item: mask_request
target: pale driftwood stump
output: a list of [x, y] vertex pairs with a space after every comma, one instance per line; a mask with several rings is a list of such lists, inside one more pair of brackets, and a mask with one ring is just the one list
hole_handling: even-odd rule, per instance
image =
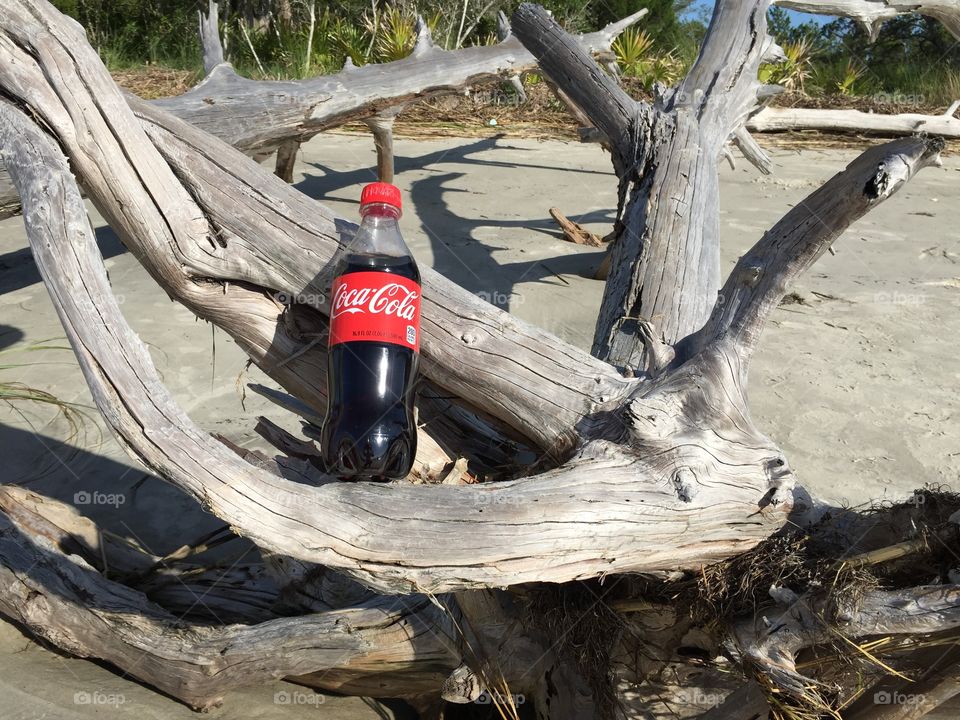
[[[918, 170], [938, 163], [942, 140], [915, 136], [869, 149], [766, 232], [724, 280], [719, 272], [717, 161], [731, 136], [764, 164], [742, 127], [764, 96], [755, 67], [774, 50], [764, 30], [765, 2], [732, 0], [719, 6], [700, 57], [687, 79], [651, 104], [635, 103], [539, 7], [522, 5], [513, 28], [541, 66], [608, 140], [621, 183], [620, 233], [615, 243], [592, 356], [477, 299], [429, 269], [424, 270], [423, 375], [433, 392], [420, 395], [422, 449], [409, 483], [342, 483], [314, 469], [309, 441], [261, 420], [260, 431], [285, 452], [271, 459], [200, 431], [169, 394], [114, 298], [78, 189], [78, 182], [131, 251], [172, 298], [223, 329], [290, 395], [271, 394], [285, 408], [314, 419], [325, 404], [325, 306], [286, 305], [281, 297], [322, 295], [331, 257], [352, 227], [222, 140], [153, 104], [122, 96], [77, 26], [43, 0], [10, 0], [0, 15], [0, 151], [22, 200], [31, 249], [100, 411], [129, 452], [258, 547], [263, 562], [237, 568], [214, 606], [235, 624], [177, 620], [183, 593], [161, 592], [164, 573], [182, 574], [191, 549], [163, 559], [118, 546], [70, 508], [16, 487], [0, 487], [0, 611], [70, 654], [101, 659], [198, 709], [218, 703], [231, 688], [281, 676], [339, 692], [406, 698], [426, 716], [436, 717], [444, 702], [470, 702], [492, 692], [506, 718], [517, 715], [508, 698], [524, 693], [541, 718], [685, 716], [749, 718], [770, 711], [834, 712], [844, 699], [891, 679], [877, 666], [834, 687], [797, 661], [807, 649], [879, 635], [925, 638], [957, 627], [957, 586], [920, 577], [894, 588], [834, 594], [821, 578], [849, 578], [844, 549], [862, 550], [855, 568], [928, 552], [927, 534], [904, 546], [904, 534], [926, 532], [925, 517], [893, 510], [883, 529], [864, 531], [870, 519], [819, 504], [798, 488], [785, 454], [752, 422], [747, 401], [748, 367], [765, 325], [792, 282], [823, 254], [850, 223], [897, 192]], [[781, 585], [752, 549], [800, 542], [789, 528], [805, 528], [823, 547], [824, 572], [809, 567], [800, 592]], [[716, 581], [750, 580], [744, 568], [770, 581], [753, 604], [705, 621], [686, 602]], [[942, 656], [923, 677], [928, 712], [956, 692], [956, 661]], [[709, 685], [730, 699], [722, 709], [673, 702]], [[613, 583], [620, 589], [584, 627], [569, 608], [591, 611]], [[909, 717], [860, 705], [859, 717]], [[942, 542], [956, 542], [955, 522], [936, 527]], [[215, 578], [191, 573], [199, 587]]]

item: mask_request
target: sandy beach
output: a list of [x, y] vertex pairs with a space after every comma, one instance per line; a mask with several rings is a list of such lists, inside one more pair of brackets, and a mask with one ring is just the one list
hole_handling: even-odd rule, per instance
[[[755, 420], [784, 450], [800, 481], [815, 495], [838, 504], [899, 500], [926, 484], [960, 486], [960, 400], [955, 390], [960, 374], [956, 339], [960, 331], [960, 158], [952, 154], [940, 168], [927, 168], [896, 196], [850, 228], [780, 307], [751, 368], [750, 397]], [[592, 279], [603, 252], [565, 242], [547, 211], [552, 206], [602, 236], [609, 231], [616, 203], [616, 183], [607, 155], [595, 144], [488, 138], [396, 141], [398, 183], [406, 201], [403, 229], [419, 263], [432, 266], [485, 299], [588, 350], [603, 284]], [[21, 217], [0, 221], [0, 365], [25, 364], [0, 370], [0, 382], [21, 382], [79, 406], [86, 419], [74, 428], [50, 407], [31, 403], [0, 406], [0, 457], [4, 458], [5, 480], [71, 502], [82, 492], [121, 495], [123, 502], [83, 504], [81, 512], [160, 555], [220, 524], [185, 496], [153, 477], [119, 447], [100, 420], [28, 250]], [[246, 382], [270, 383], [225, 336], [166, 298], [91, 207], [91, 216], [123, 313], [148, 347], [167, 385], [198, 424], [243, 446], [267, 448], [252, 431], [258, 414], [295, 428], [278, 408], [242, 388]], [[188, 708], [92, 662], [64, 657], [34, 644], [17, 628], [0, 620], [0, 697], [4, 698], [3, 720], [131, 717], [172, 719], [196, 717]], [[727, 269], [786, 211], [856, 156], [853, 150], [773, 150], [775, 175], [763, 176], [744, 161], [721, 170], [723, 264]], [[348, 218], [356, 218], [360, 184], [374, 180], [375, 153], [370, 137], [333, 133], [317, 137], [304, 147], [294, 181], [300, 189]], [[304, 718], [307, 704], [323, 719], [381, 717], [360, 699], [324, 697], [298, 704], [276, 701], [297, 687], [276, 683], [231, 694], [209, 718]]]

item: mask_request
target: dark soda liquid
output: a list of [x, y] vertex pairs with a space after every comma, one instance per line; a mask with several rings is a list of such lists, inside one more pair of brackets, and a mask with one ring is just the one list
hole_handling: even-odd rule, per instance
[[[419, 357], [413, 350], [396, 344], [371, 341], [356, 341], [334, 345], [328, 352], [328, 409], [321, 435], [322, 460], [327, 472], [345, 479], [368, 480], [386, 480], [406, 477], [412, 467], [417, 447], [413, 383], [417, 372]], [[349, 254], [336, 272], [335, 277], [357, 272], [384, 272], [398, 275], [420, 283], [420, 274], [412, 258], [381, 255]]]

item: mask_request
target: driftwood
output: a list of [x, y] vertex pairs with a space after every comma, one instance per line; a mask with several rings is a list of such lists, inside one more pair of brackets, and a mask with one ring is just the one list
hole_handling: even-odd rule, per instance
[[[135, 256], [172, 298], [229, 333], [257, 364], [290, 393], [276, 401], [309, 419], [324, 408], [325, 291], [332, 255], [355, 228], [243, 155], [270, 142], [237, 148], [162, 108], [121, 94], [78, 28], [44, 0], [10, 0], [0, 16], [0, 152], [22, 199], [30, 246], [99, 409], [124, 446], [155, 473], [186, 492], [260, 550], [266, 570], [244, 569], [235, 593], [217, 600], [243, 625], [174, 621], [178, 595], [159, 591], [166, 573], [182, 573], [189, 551], [164, 560], [103, 543], [101, 531], [63, 507], [11, 487], [0, 491], [0, 610], [73, 655], [100, 658], [195, 707], [208, 707], [237, 685], [283, 676], [341, 692], [407, 697], [426, 713], [446, 701], [471, 702], [484, 691], [527, 694], [541, 718], [582, 718], [662, 712], [656, 677], [679, 664], [675, 650], [695, 630], [703, 637], [696, 647], [713, 659], [721, 652], [743, 672], [741, 711], [789, 696], [794, 703], [832, 702], [797, 679], [796, 653], [823, 643], [825, 622], [799, 609], [832, 601], [814, 586], [803, 596], [773, 588], [772, 599], [791, 622], [771, 626], [752, 608], [720, 628], [697, 628], [678, 609], [643, 598], [653, 588], [695, 580], [772, 537], [843, 511], [823, 507], [797, 487], [786, 456], [751, 420], [747, 399], [748, 366], [765, 324], [790, 286], [856, 219], [893, 195], [919, 170], [938, 163], [942, 139], [913, 136], [870, 149], [798, 205], [760, 239], [723, 281], [719, 263], [717, 164], [722, 150], [764, 96], [755, 69], [774, 49], [765, 32], [766, 2], [733, 0], [719, 4], [697, 64], [677, 89], [660, 91], [654, 103], [636, 103], [539, 7], [522, 5], [512, 27], [540, 65], [607, 138], [622, 186], [618, 228], [592, 356], [493, 307], [424, 268], [423, 372], [427, 386], [418, 399], [425, 443], [410, 483], [341, 483], [314, 468], [310, 443], [263, 421], [259, 430], [286, 453], [270, 459], [205, 434], [177, 406], [118, 308], [82, 204], [78, 183]], [[880, 633], [924, 635], [954, 627], [954, 585], [880, 591], [837, 614], [848, 639]], [[590, 651], [563, 641], [581, 620], [562, 613], [594, 592], [603, 599], [607, 583], [624, 585], [609, 611], [619, 618], [618, 632], [590, 632]], [[634, 708], [609, 700], [615, 674], [640, 688]], [[932, 699], [952, 694], [950, 668], [930, 679]], [[666, 648], [653, 659], [630, 663], [653, 637]], [[865, 544], [863, 533], [834, 542], [840, 548]], [[476, 482], [491, 467], [501, 467], [497, 481]], [[120, 560], [111, 576], [102, 552]]]
[[[455, 92], [481, 84], [513, 77], [536, 66], [536, 60], [505, 27], [497, 44], [447, 51], [433, 44], [427, 24], [419, 22], [417, 43], [411, 55], [395, 62], [354, 67], [349, 61], [340, 73], [296, 81], [256, 81], [239, 76], [225, 59], [218, 33], [218, 4], [210, 0], [208, 13], [200, 16], [200, 33], [204, 50], [205, 79], [181, 96], [156, 100], [151, 104], [200, 128], [254, 157], [279, 151], [278, 174], [289, 181], [293, 171], [289, 161], [292, 149], [321, 131], [353, 121], [368, 120], [372, 125], [378, 150], [378, 164], [381, 177], [393, 173], [392, 138], [389, 131], [390, 121], [410, 102], [442, 93]], [[645, 8], [598, 31], [577, 36], [577, 41], [588, 53], [609, 53], [613, 40], [647, 13]], [[0, 164], [0, 219], [16, 213], [20, 207], [5, 169]]]
[[849, 110], [765, 107], [749, 119], [746, 126], [749, 130], [757, 132], [769, 132], [811, 130], [851, 132], [891, 136], [912, 134], [921, 132], [951, 138], [960, 138], [960, 119], [956, 115], [960, 107], [960, 100], [957, 100], [942, 115], [928, 115], [917, 113], [883, 114]]
[[884, 21], [905, 13], [917, 13], [937, 19], [956, 37], [960, 39], [960, 8], [954, 0], [920, 0], [916, 2], [900, 2], [896, 0], [777, 0], [776, 5], [808, 13], [851, 17], [863, 24], [871, 39], [875, 40]]
[[593, 233], [586, 230], [577, 223], [570, 220], [557, 208], [550, 208], [549, 213], [558, 225], [563, 233], [565, 238], [570, 242], [591, 247], [604, 247], [605, 240]]

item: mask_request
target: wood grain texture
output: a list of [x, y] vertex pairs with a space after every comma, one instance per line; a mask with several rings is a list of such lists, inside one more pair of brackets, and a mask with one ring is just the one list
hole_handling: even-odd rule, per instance
[[778, 606], [755, 618], [745, 620], [734, 628], [731, 649], [745, 662], [750, 664], [766, 677], [774, 688], [802, 699], [816, 682], [798, 672], [795, 659], [800, 650], [833, 641], [840, 635], [849, 639], [891, 635], [924, 635], [952, 630], [960, 626], [960, 585], [931, 585], [896, 590], [874, 590], [866, 592], [861, 597], [835, 608], [838, 598], [822, 594], [811, 594], [800, 597], [785, 588], [772, 588], [771, 593], [778, 601]]
[[757, 70], [772, 44], [765, 31], [766, 2], [735, 0], [718, 4], [698, 59], [676, 90], [659, 89], [653, 104], [633, 102], [580, 47], [563, 39], [563, 31], [543, 10], [524, 4], [513, 17], [514, 32], [522, 38], [554, 81], [589, 117], [614, 150], [614, 164], [621, 181], [622, 226], [611, 250], [611, 260], [594, 338], [593, 354], [618, 366], [635, 369], [647, 366], [644, 324], [654, 327], [657, 339], [673, 346], [704, 325], [715, 302], [721, 281], [719, 259], [719, 204], [717, 162], [726, 143], [757, 105]]
[[[137, 121], [95, 54], [70, 25], [43, 26], [57, 21], [50, 11], [39, 20], [24, 12], [12, 16], [16, 40], [29, 48], [37, 37], [61, 71], [46, 77], [37, 62], [16, 46], [0, 47], [7, 60], [0, 69], [0, 82], [13, 96], [25, 98], [61, 137], [88, 194], [129, 248], [163, 287], [197, 314], [229, 330], [265, 371], [315, 407], [322, 407], [322, 392], [310, 388], [322, 377], [323, 354], [303, 352], [303, 340], [316, 343], [321, 329], [314, 320], [304, 333], [293, 326], [274, 294], [279, 292], [323, 310], [332, 257], [342, 241], [352, 235], [354, 228], [224, 143], [140, 100], [128, 100], [144, 123]], [[538, 445], [561, 455], [573, 449], [576, 424], [604, 406], [594, 398], [615, 399], [629, 385], [613, 369], [550, 334], [510, 316], [426, 268], [422, 272], [424, 282], [423, 371], [426, 376], [532, 439]], [[65, 102], [80, 114], [74, 120]], [[139, 175], [139, 165], [151, 168]]]
[[[652, 577], [690, 573], [750, 548], [794, 519], [795, 479], [783, 452], [752, 423], [746, 395], [750, 351], [786, 286], [814, 262], [845, 224], [867, 211], [936, 159], [941, 143], [920, 137], [870, 150], [767, 233], [750, 256], [737, 266], [706, 330], [671, 341], [660, 318], [638, 317], [623, 352], [642, 355], [638, 378], [626, 379], [609, 365], [491, 307], [435, 274], [425, 270], [424, 361], [430, 385], [458, 398], [454, 413], [438, 398], [421, 398], [448, 422], [436, 454], [451, 459], [461, 445], [493, 439], [508, 458], [526, 440], [541, 449], [541, 460], [497, 483], [469, 483], [460, 462], [450, 482], [436, 485], [341, 483], [316, 471], [303, 444], [265, 424], [263, 431], [290, 454], [272, 459], [203, 433], [173, 400], [116, 304], [74, 176], [158, 283], [193, 311], [224, 327], [292, 393], [277, 401], [310, 418], [322, 402], [323, 292], [332, 254], [356, 229], [219, 139], [147, 102], [123, 98], [77, 29], [43, 0], [10, 0], [0, 19], [0, 153], [22, 195], [30, 247], [98, 407], [127, 450], [260, 547], [268, 571], [300, 618], [270, 618], [270, 593], [254, 570], [227, 579], [254, 586], [216, 599], [220, 608], [252, 625], [187, 625], [138, 591], [178, 609], [183, 594], [163, 592], [163, 574], [141, 570], [146, 559], [118, 550], [130, 588], [111, 581], [90, 566], [98, 531], [62, 509], [46, 516], [34, 498], [0, 491], [0, 609], [71, 653], [103, 658], [125, 669], [147, 656], [143, 680], [202, 708], [232, 686], [283, 675], [353, 693], [414, 694], [423, 708], [435, 708], [439, 693], [468, 700], [491, 679], [487, 659], [504, 657], [509, 688], [532, 694], [541, 718], [591, 718], [601, 712], [577, 644], [562, 645], [571, 625], [551, 633], [523, 620], [515, 602], [536, 585], [636, 573]], [[764, 5], [733, 1], [718, 10], [698, 65], [677, 91], [659, 89], [656, 101], [635, 118], [635, 154], [623, 230], [645, 232], [639, 255], [618, 261], [632, 273], [665, 238], [660, 224], [687, 232], [677, 244], [662, 248], [661, 287], [678, 329], [693, 324], [695, 302], [682, 295], [676, 273], [714, 251], [709, 228], [697, 235], [687, 224], [714, 211], [718, 152], [756, 105], [755, 64], [771, 53], [762, 31]], [[796, 672], [796, 649], [820, 643], [825, 627], [785, 589], [775, 590], [785, 620], [771, 625], [762, 615], [737, 623], [729, 651], [782, 692], [801, 692], [808, 682]], [[957, 625], [955, 586], [869, 593], [865, 604], [844, 608], [839, 620], [851, 636], [890, 633], [920, 634]], [[564, 42], [557, 64], [574, 60], [581, 75], [593, 73], [574, 43]], [[683, 623], [638, 637], [634, 652], [653, 639], [686, 635]], [[527, 9], [529, 38], [550, 23]], [[708, 268], [696, 284], [698, 294], [712, 287]], [[578, 586], [558, 589], [561, 610]], [[667, 667], [666, 656], [650, 660], [650, 673]], [[307, 298], [288, 307], [276, 295]]]
[[[595, 422], [594, 437], [573, 463], [535, 477], [490, 485], [426, 486], [326, 483], [314, 488], [276, 477], [248, 464], [195, 427], [164, 390], [145, 351], [127, 326], [112, 295], [77, 193], [60, 152], [33, 129], [36, 145], [20, 144], [4, 153], [21, 185], [32, 248], [99, 407], [122, 440], [146, 464], [197, 498], [202, 504], [265, 549], [341, 569], [376, 589], [393, 592], [441, 591], [549, 580], [560, 581], [622, 570], [670, 570], [725, 557], [762, 539], [783, 520], [782, 513], [757, 513], [772, 487], [769, 463], [778, 461], [779, 451], [750, 428], [729, 424], [745, 411], [732, 407], [725, 387], [736, 380], [735, 370], [719, 357], [683, 370], [704, 376], [704, 382], [685, 390], [680, 376], [634, 399], [625, 414], [613, 414]], [[705, 416], [728, 428], [718, 435], [703, 418], [691, 425], [670, 415], [676, 402], [699, 405]], [[26, 118], [6, 104], [2, 120], [18, 137], [31, 131]], [[59, 181], [62, 193], [51, 201], [31, 174], [39, 168]], [[610, 442], [628, 435], [634, 451], [626, 453]], [[301, 481], [317, 482], [306, 472]]]
[[132, 676], [200, 710], [216, 706], [231, 689], [286, 677], [320, 688], [357, 694], [436, 692], [460, 660], [454, 622], [426, 598], [377, 597], [356, 607], [272, 620], [252, 625], [205, 625], [189, 623], [147, 599], [142, 593], [105, 578], [79, 557], [65, 555], [58, 545], [35, 533], [28, 534], [4, 513], [0, 513], [0, 613], [25, 625], [32, 633], [74, 656], [101, 659]]

